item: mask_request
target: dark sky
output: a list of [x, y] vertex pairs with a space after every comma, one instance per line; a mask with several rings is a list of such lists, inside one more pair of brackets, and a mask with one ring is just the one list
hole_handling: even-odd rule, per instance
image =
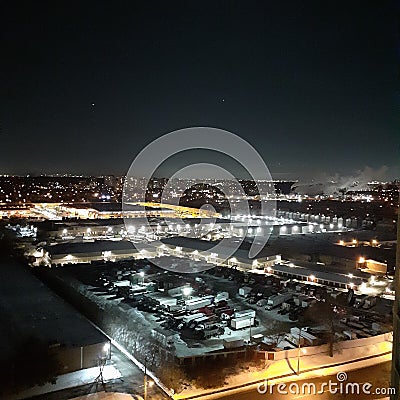
[[375, 169], [385, 165], [389, 167], [389, 175], [393, 175], [399, 158], [398, 107], [398, 9], [390, 1], [239, 1], [169, 1], [129, 1], [29, 2], [9, 1], [3, 3], [1, 12], [5, 43], [2, 47], [2, 105], [0, 173], [125, 173], [138, 151], [160, 135], [180, 128], [192, 126], [213, 126], [237, 133], [257, 148], [276, 177], [296, 178], [315, 172], [350, 174], [367, 166]]

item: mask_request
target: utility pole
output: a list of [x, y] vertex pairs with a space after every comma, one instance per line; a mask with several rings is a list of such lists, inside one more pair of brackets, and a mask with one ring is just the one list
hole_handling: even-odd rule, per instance
[[144, 400], [147, 400], [147, 357], [145, 357], [144, 362]]
[[300, 346], [301, 334], [302, 328], [299, 328], [298, 343], [298, 351], [297, 368], [297, 375], [301, 374], [300, 373], [300, 360], [301, 344]]
[[250, 322], [249, 337], [249, 344], [251, 344], [251, 335], [252, 321], [252, 317], [250, 317]]

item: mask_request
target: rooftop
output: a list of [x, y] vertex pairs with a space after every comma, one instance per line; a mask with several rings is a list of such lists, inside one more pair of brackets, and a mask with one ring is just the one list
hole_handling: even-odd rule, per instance
[[0, 265], [0, 319], [2, 323], [0, 349], [4, 358], [3, 350], [10, 352], [10, 349], [15, 348], [19, 341], [29, 337], [34, 337], [49, 344], [59, 344], [63, 346], [79, 347], [103, 342], [108, 339], [102, 334], [81, 315], [63, 300], [55, 294], [23, 266], [15, 262], [9, 261], [3, 261]]
[[[251, 244], [245, 241], [241, 243], [241, 239], [225, 239], [222, 241], [207, 241], [199, 239], [178, 236], [162, 239], [161, 241], [167, 245], [177, 246], [179, 247], [201, 251], [210, 251], [218, 245], [219, 256], [222, 257], [226, 256], [229, 257], [233, 256], [246, 262], [249, 262], [257, 258], [267, 257], [279, 254], [270, 250], [269, 248], [265, 248], [254, 258], [249, 257], [249, 251]], [[237, 247], [240, 242], [240, 245], [238, 249], [232, 253], [233, 248]]]
[[125, 240], [113, 241], [115, 240], [98, 240], [88, 241], [90, 240], [82, 242], [65, 242], [59, 243], [52, 245], [44, 246], [45, 250], [51, 255], [70, 254], [88, 253], [108, 251], [127, 250], [134, 250], [135, 248], [132, 242]]

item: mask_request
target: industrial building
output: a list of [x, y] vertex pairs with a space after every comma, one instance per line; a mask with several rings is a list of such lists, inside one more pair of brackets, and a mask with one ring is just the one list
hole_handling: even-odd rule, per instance
[[0, 270], [0, 319], [2, 323], [0, 347], [0, 359], [2, 364], [19, 351], [21, 343], [28, 339], [32, 338], [48, 346], [51, 352], [60, 364], [60, 372], [64, 373], [97, 366], [101, 360], [106, 360], [110, 358], [110, 341], [88, 321], [49, 289], [23, 266], [14, 262], [2, 262]]
[[300, 281], [304, 281], [346, 289], [352, 289], [357, 290], [367, 279], [357, 275], [356, 271], [354, 274], [348, 275], [332, 272], [318, 271], [311, 269], [298, 266], [294, 266], [283, 264], [277, 264], [273, 266], [265, 268], [265, 273], [274, 274], [291, 279], [295, 279]]
[[37, 250], [35, 265], [45, 264], [46, 265], [60, 265], [82, 263], [89, 263], [93, 261], [114, 261], [132, 258], [136, 259], [149, 258], [157, 256], [156, 248], [150, 245], [146, 246], [141, 243], [141, 251], [134, 247], [133, 243], [127, 240], [92, 240], [94, 241], [72, 242], [67, 242], [44, 246]]
[[[233, 240], [224, 241], [222, 245], [217, 241], [208, 241], [183, 237], [172, 237], [161, 240], [162, 244], [158, 242], [140, 243], [139, 249], [135, 247], [133, 243], [128, 240], [90, 240], [78, 242], [68, 241], [39, 247], [33, 254], [35, 258], [34, 265], [60, 265], [82, 263], [89, 263], [93, 261], [114, 261], [126, 259], [139, 259], [169, 256], [184, 257], [197, 261], [203, 261], [215, 265], [223, 265], [237, 268], [241, 270], [247, 270], [271, 266], [281, 261], [280, 255], [268, 252], [264, 249], [258, 258], [249, 258], [248, 250], [242, 246], [236, 250], [232, 247], [236, 244]], [[217, 245], [219, 253], [215, 253]]]
[[237, 246], [235, 239], [225, 240], [222, 242], [215, 242], [183, 237], [172, 237], [161, 240], [170, 253], [176, 256], [183, 256], [196, 261], [204, 261], [216, 265], [222, 265], [230, 267], [235, 267], [240, 270], [248, 270], [271, 266], [281, 261], [281, 256], [265, 249], [255, 258], [249, 258], [249, 249], [242, 243], [238, 249], [234, 250]]

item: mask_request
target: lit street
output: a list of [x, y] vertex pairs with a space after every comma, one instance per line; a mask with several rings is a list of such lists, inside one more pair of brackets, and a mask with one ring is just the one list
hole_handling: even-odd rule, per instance
[[[360, 395], [352, 394], [349, 389], [349, 394], [344, 394], [338, 393], [334, 394], [330, 394], [326, 386], [323, 393], [314, 395], [308, 394], [307, 387], [305, 393], [294, 394], [290, 393], [286, 394], [279, 394], [276, 386], [273, 387], [272, 393], [261, 394], [253, 390], [239, 393], [223, 395], [223, 394], [213, 397], [214, 399], [235, 400], [259, 400], [263, 399], [284, 400], [304, 399], [311, 400], [346, 399], [380, 399], [387, 396], [379, 394], [361, 394], [362, 387], [360, 384]], [[377, 388], [389, 388], [390, 363], [386, 362], [375, 366], [348, 372], [348, 378], [345, 382], [358, 383], [362, 384], [367, 382], [372, 384], [371, 393]], [[301, 391], [303, 383], [314, 384], [319, 392], [323, 383], [328, 383], [329, 379], [336, 383], [336, 375], [313, 379], [305, 381], [295, 381]], [[289, 386], [291, 382], [287, 382], [287, 386], [285, 390], [289, 391]]]

